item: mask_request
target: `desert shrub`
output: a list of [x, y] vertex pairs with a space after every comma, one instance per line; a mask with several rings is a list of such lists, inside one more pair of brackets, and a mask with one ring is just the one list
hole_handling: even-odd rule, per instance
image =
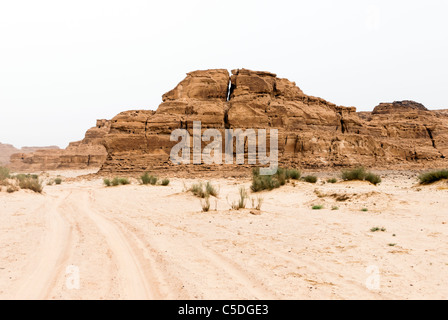
[[327, 183], [331, 183], [332, 184], [337, 183], [337, 179], [335, 178], [331, 178], [327, 180]]
[[158, 180], [158, 177], [154, 176], [150, 176], [150, 184], [152, 185], [156, 185]]
[[266, 175], [262, 176], [258, 175], [259, 176], [253, 176], [252, 182], [251, 189], [254, 192], [259, 192], [265, 190], [272, 190], [276, 188], [280, 187], [280, 183], [276, 180], [272, 178], [274, 177], [270, 175]]
[[360, 167], [352, 170], [346, 170], [342, 172], [342, 179], [346, 181], [359, 180], [363, 181], [365, 179], [366, 173], [365, 169], [364, 167]]
[[56, 178], [54, 181], [56, 185], [60, 185], [62, 183], [62, 179], [60, 178]]
[[116, 186], [120, 185], [120, 179], [117, 177], [116, 177], [112, 179], [111, 184], [112, 186]]
[[214, 186], [209, 182], [207, 182], [205, 186], [205, 191], [206, 195], [210, 195], [216, 197], [218, 196], [218, 192]]
[[352, 170], [346, 170], [342, 172], [342, 179], [345, 181], [351, 181], [355, 180], [364, 181], [368, 181], [375, 185], [381, 183], [381, 178], [377, 175], [374, 174], [370, 172], [367, 172], [364, 167], [360, 167]]
[[239, 199], [231, 204], [231, 206], [233, 210], [237, 210], [246, 208], [246, 207], [248, 196], [246, 189], [244, 187], [240, 187], [239, 192]]
[[303, 179], [305, 182], [312, 183], [316, 183], [318, 179], [316, 176], [308, 175], [310, 176], [307, 176], [303, 177]]
[[301, 172], [295, 169], [288, 169], [286, 172], [287, 178], [289, 178], [295, 180], [299, 180], [301, 176]]
[[6, 191], [8, 192], [6, 193], [13, 193], [19, 190], [18, 189], [18, 188], [14, 186], [9, 186]]
[[334, 211], [340, 210], [339, 209], [339, 207], [335, 206], [333, 206], [331, 210]]
[[42, 193], [43, 189], [42, 182], [37, 179], [30, 177], [31, 178], [26, 178], [22, 180], [19, 181], [19, 187], [22, 189], [26, 189], [31, 190], [37, 193]]
[[238, 203], [238, 207], [241, 209], [246, 207], [246, 204], [248, 197], [246, 190], [244, 187], [240, 187], [239, 193], [240, 197]]
[[109, 187], [112, 186], [126, 185], [130, 184], [130, 180], [127, 178], [122, 178], [116, 177], [111, 180], [109, 179], [104, 179], [103, 182], [105, 185]]
[[369, 230], [372, 232], [377, 232], [382, 231], [380, 232], [384, 232], [387, 230], [383, 227], [384, 228], [374, 227]]
[[164, 179], [163, 179], [161, 183], [163, 187], [164, 186], [168, 186], [170, 182], [170, 180], [166, 178]]
[[210, 197], [208, 196], [204, 197], [206, 198], [199, 200], [201, 201], [202, 211], [204, 212], [208, 212], [210, 209]]
[[129, 179], [127, 178], [120, 178], [119, 180], [119, 184], [122, 185], [129, 185], [130, 183]]
[[264, 201], [265, 200], [261, 197], [256, 197], [258, 198], [251, 198], [252, 204], [252, 208], [256, 209], [257, 210], [261, 210], [261, 207]]
[[198, 183], [194, 184], [193, 184], [189, 190], [190, 191], [196, 196], [200, 198], [205, 198], [209, 196], [212, 196], [217, 197], [219, 193], [215, 187], [209, 182], [205, 184], [201, 182]]
[[18, 174], [13, 177], [13, 178], [19, 181], [19, 182], [28, 178], [32, 178], [31, 177], [30, 175], [22, 174]]
[[368, 208], [362, 208], [361, 211], [364, 212], [368, 212]]
[[300, 173], [296, 170], [289, 170], [281, 168], [278, 168], [276, 173], [272, 175], [260, 175], [260, 168], [254, 168], [252, 172], [252, 181], [251, 190], [254, 192], [259, 192], [265, 190], [272, 190], [286, 184], [287, 180], [291, 179], [295, 179], [295, 177], [300, 177]]
[[200, 198], [205, 198], [205, 192], [203, 187], [203, 183], [201, 181], [200, 183], [194, 184], [191, 186], [190, 191], [196, 196]]
[[379, 175], [374, 174], [370, 172], [368, 172], [365, 178], [365, 180], [370, 182], [371, 183], [375, 185], [377, 185], [382, 182], [382, 181]]
[[140, 177], [141, 181], [142, 184], [144, 185], [148, 185], [150, 182], [150, 175], [147, 173], [146, 173]]
[[8, 168], [0, 166], [0, 180], [4, 180], [10, 178], [10, 170]]
[[276, 175], [275, 175], [280, 186], [284, 186], [286, 184], [287, 178], [287, 171], [286, 169], [278, 168]]
[[311, 208], [314, 210], [320, 210], [324, 208], [324, 206], [322, 205], [315, 205]]
[[143, 185], [149, 185], [147, 184], [155, 185], [157, 183], [158, 179], [158, 177], [151, 175], [148, 174], [150, 173], [146, 173], [140, 177], [141, 181]]
[[430, 184], [441, 180], [448, 179], [448, 170], [435, 170], [437, 171], [433, 171], [421, 174], [418, 178], [419, 178], [420, 182], [420, 184]]

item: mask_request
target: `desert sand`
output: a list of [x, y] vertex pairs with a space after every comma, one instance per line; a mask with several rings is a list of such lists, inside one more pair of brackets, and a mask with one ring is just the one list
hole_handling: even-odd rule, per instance
[[[202, 213], [200, 200], [185, 190], [198, 179], [172, 179], [169, 186], [141, 186], [134, 179], [131, 185], [105, 188], [101, 176], [76, 177], [90, 172], [82, 171], [50, 172], [49, 177], [61, 175], [65, 178], [62, 185], [45, 186], [43, 195], [24, 190], [11, 194], [0, 192], [0, 299], [448, 299], [448, 183], [444, 182], [431, 186], [419, 186], [414, 172], [382, 172], [383, 182], [378, 187], [365, 182], [322, 183], [333, 173], [323, 174], [317, 184], [295, 182], [273, 191], [256, 194], [264, 199], [260, 215], [252, 214], [250, 200], [244, 210], [230, 210], [229, 202], [237, 198], [239, 186], [243, 185], [249, 190], [250, 180], [212, 179], [212, 183], [220, 188], [219, 197], [211, 200], [212, 212]], [[79, 269], [79, 289], [67, 285], [72, 265]], [[368, 288], [372, 267], [379, 272], [379, 288]], [[374, 227], [385, 228], [384, 232], [371, 232]], [[312, 210], [313, 205], [324, 205], [322, 210]]]

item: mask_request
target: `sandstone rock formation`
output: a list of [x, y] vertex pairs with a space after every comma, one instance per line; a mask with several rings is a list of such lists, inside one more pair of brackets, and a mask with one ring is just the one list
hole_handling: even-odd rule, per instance
[[170, 135], [173, 130], [183, 128], [191, 131], [193, 121], [201, 121], [203, 130], [213, 127], [222, 131], [227, 128], [279, 129], [279, 152], [281, 164], [308, 168], [330, 168], [362, 165], [379, 168], [418, 168], [447, 166], [448, 146], [448, 113], [430, 111], [420, 104], [409, 101], [381, 104], [371, 112], [356, 113], [356, 108], [338, 106], [323, 99], [306, 95], [291, 81], [279, 78], [273, 73], [252, 71], [244, 69], [232, 71], [232, 76], [224, 69], [190, 72], [178, 86], [163, 96], [163, 102], [156, 111], [126, 111], [112, 119], [110, 131], [104, 138], [104, 145], [107, 150], [107, 158], [101, 169], [102, 173], [115, 172], [141, 172], [149, 170], [164, 169], [175, 171], [204, 171], [213, 170], [222, 172], [248, 166], [198, 165], [174, 166], [169, 159], [171, 149], [177, 142], [170, 142]]
[[10, 156], [16, 153], [21, 153], [25, 154], [34, 152], [38, 150], [45, 150], [58, 149], [60, 148], [56, 146], [40, 147], [24, 147], [20, 149], [15, 148], [13, 145], [0, 143], [0, 165], [8, 165], [10, 162]]
[[25, 153], [21, 152], [12, 155], [10, 166], [13, 170], [20, 171], [36, 171], [47, 170], [100, 168], [106, 158], [107, 153], [102, 143], [103, 138], [109, 131], [111, 123], [107, 120], [98, 120], [97, 125], [86, 132], [85, 137], [82, 141], [74, 142], [70, 143], [66, 149], [62, 150], [41, 150], [31, 153]]

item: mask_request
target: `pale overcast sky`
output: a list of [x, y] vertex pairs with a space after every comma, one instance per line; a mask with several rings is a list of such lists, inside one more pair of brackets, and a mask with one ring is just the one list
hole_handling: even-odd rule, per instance
[[390, 0], [384, 1], [346, 0], [283, 1], [211, 0], [196, 1], [92, 0], [0, 0], [0, 142], [21, 146], [56, 145], [66, 147], [69, 142], [82, 139], [86, 130], [94, 125], [97, 118], [111, 118], [121, 111], [132, 109], [156, 109], [161, 102], [162, 94], [172, 89], [189, 71], [213, 68], [267, 70], [295, 82], [307, 94], [321, 97], [339, 105], [355, 106], [360, 110], [372, 110], [378, 103], [409, 99], [420, 102], [431, 109], [448, 108], [447, 80], [448, 70], [447, 18], [448, 4], [447, 0], [407, 1]]

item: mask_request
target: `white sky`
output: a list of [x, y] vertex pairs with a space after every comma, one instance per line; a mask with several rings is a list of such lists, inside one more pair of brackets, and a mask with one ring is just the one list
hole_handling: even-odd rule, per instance
[[65, 148], [69, 142], [82, 139], [86, 130], [94, 125], [97, 118], [111, 118], [121, 111], [132, 109], [156, 109], [160, 103], [162, 94], [172, 89], [189, 71], [214, 68], [243, 68], [270, 71], [296, 82], [305, 93], [321, 97], [339, 105], [355, 106], [360, 110], [370, 110], [381, 102], [409, 99], [418, 101], [431, 109], [448, 108], [447, 84], [448, 66], [447, 18], [448, 2], [444, 0], [410, 1], [322, 0], [291, 1], [205, 0], [201, 1], [87, 0], [0, 0], [0, 142], [13, 144], [18, 147], [29, 145], [58, 145]]

